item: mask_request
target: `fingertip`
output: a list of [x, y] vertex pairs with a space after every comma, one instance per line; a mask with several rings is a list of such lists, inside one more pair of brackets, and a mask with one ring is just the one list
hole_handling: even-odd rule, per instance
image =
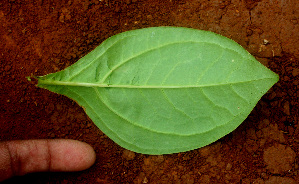
[[53, 171], [79, 171], [87, 169], [93, 165], [96, 159], [96, 155], [94, 150], [89, 144], [79, 141], [66, 139], [68, 140], [62, 139], [58, 139], [60, 140], [53, 140], [49, 142], [49, 145], [51, 157], [51, 161], [50, 170]]

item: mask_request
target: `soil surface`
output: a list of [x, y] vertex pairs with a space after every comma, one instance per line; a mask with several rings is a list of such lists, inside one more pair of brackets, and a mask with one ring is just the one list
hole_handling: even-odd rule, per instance
[[[4, 183], [167, 183], [242, 183], [271, 184], [278, 183], [291, 184], [299, 183], [299, 167], [298, 163], [299, 143], [298, 110], [299, 92], [298, 88], [299, 80], [299, 4], [297, 0], [251, 0], [247, 1], [231, 0], [122, 0], [50, 0], [0, 0], [0, 109], [0, 140], [69, 138], [86, 142], [95, 148], [97, 156], [96, 163], [87, 171], [66, 173], [36, 173], [8, 180]], [[77, 104], [66, 97], [35, 87], [36, 81], [27, 81], [26, 76], [49, 74], [66, 68], [91, 51], [108, 37], [124, 31], [153, 26], [180, 26], [212, 31], [235, 40], [252, 54], [262, 63], [280, 76], [280, 80], [259, 102], [247, 119], [233, 132], [209, 146], [184, 153], [154, 156], [139, 154], [121, 148], [100, 131]]]

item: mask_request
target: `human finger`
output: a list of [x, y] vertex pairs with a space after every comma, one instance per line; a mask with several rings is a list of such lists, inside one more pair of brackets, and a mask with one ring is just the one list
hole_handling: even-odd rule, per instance
[[55, 171], [78, 171], [86, 169], [90, 167], [95, 161], [95, 153], [92, 147], [86, 143], [74, 140], [67, 139], [57, 139], [49, 140], [30, 140], [12, 141], [8, 141], [0, 142], [0, 182], [13, 176], [22, 175], [29, 173], [36, 172]]

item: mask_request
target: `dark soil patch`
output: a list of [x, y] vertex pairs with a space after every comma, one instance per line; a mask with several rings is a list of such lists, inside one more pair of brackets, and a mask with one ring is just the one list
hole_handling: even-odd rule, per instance
[[[32, 183], [188, 183], [299, 183], [298, 166], [299, 138], [298, 116], [299, 80], [299, 11], [299, 4], [296, 0], [282, 1], [253, 0], [249, 1], [169, 0], [118, 0], [112, 1], [104, 0], [28, 1], [1, 0], [0, 5], [0, 118], [0, 140], [56, 138], [71, 138], [89, 143], [96, 150], [97, 158], [96, 164], [86, 171], [73, 173], [36, 173], [5, 181], [9, 183], [27, 182]], [[159, 156], [150, 156], [130, 152], [118, 146], [99, 130], [76, 103], [65, 97], [34, 87], [35, 82], [30, 82], [24, 77], [34, 75], [43, 75], [61, 70], [72, 64], [92, 50], [108, 37], [124, 31], [152, 26], [181, 26], [212, 31], [235, 40], [255, 56], [262, 63], [280, 75], [280, 80], [261, 100], [250, 115], [237, 130], [211, 145], [190, 152]]]

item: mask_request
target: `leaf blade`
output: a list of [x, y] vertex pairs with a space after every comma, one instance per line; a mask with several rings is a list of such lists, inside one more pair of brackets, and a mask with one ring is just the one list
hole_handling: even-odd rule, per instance
[[[219, 139], [233, 130], [246, 118], [263, 94], [278, 80], [278, 76], [255, 60], [248, 52], [236, 43], [229, 39], [213, 33], [185, 28], [160, 27], [156, 28], [149, 28], [122, 33], [109, 38], [93, 51], [65, 70], [39, 78], [39, 86], [72, 98], [85, 108], [88, 115], [101, 130], [121, 146], [137, 152], [149, 154], [162, 154], [185, 151], [204, 146]], [[257, 75], [252, 75], [255, 71]]]

